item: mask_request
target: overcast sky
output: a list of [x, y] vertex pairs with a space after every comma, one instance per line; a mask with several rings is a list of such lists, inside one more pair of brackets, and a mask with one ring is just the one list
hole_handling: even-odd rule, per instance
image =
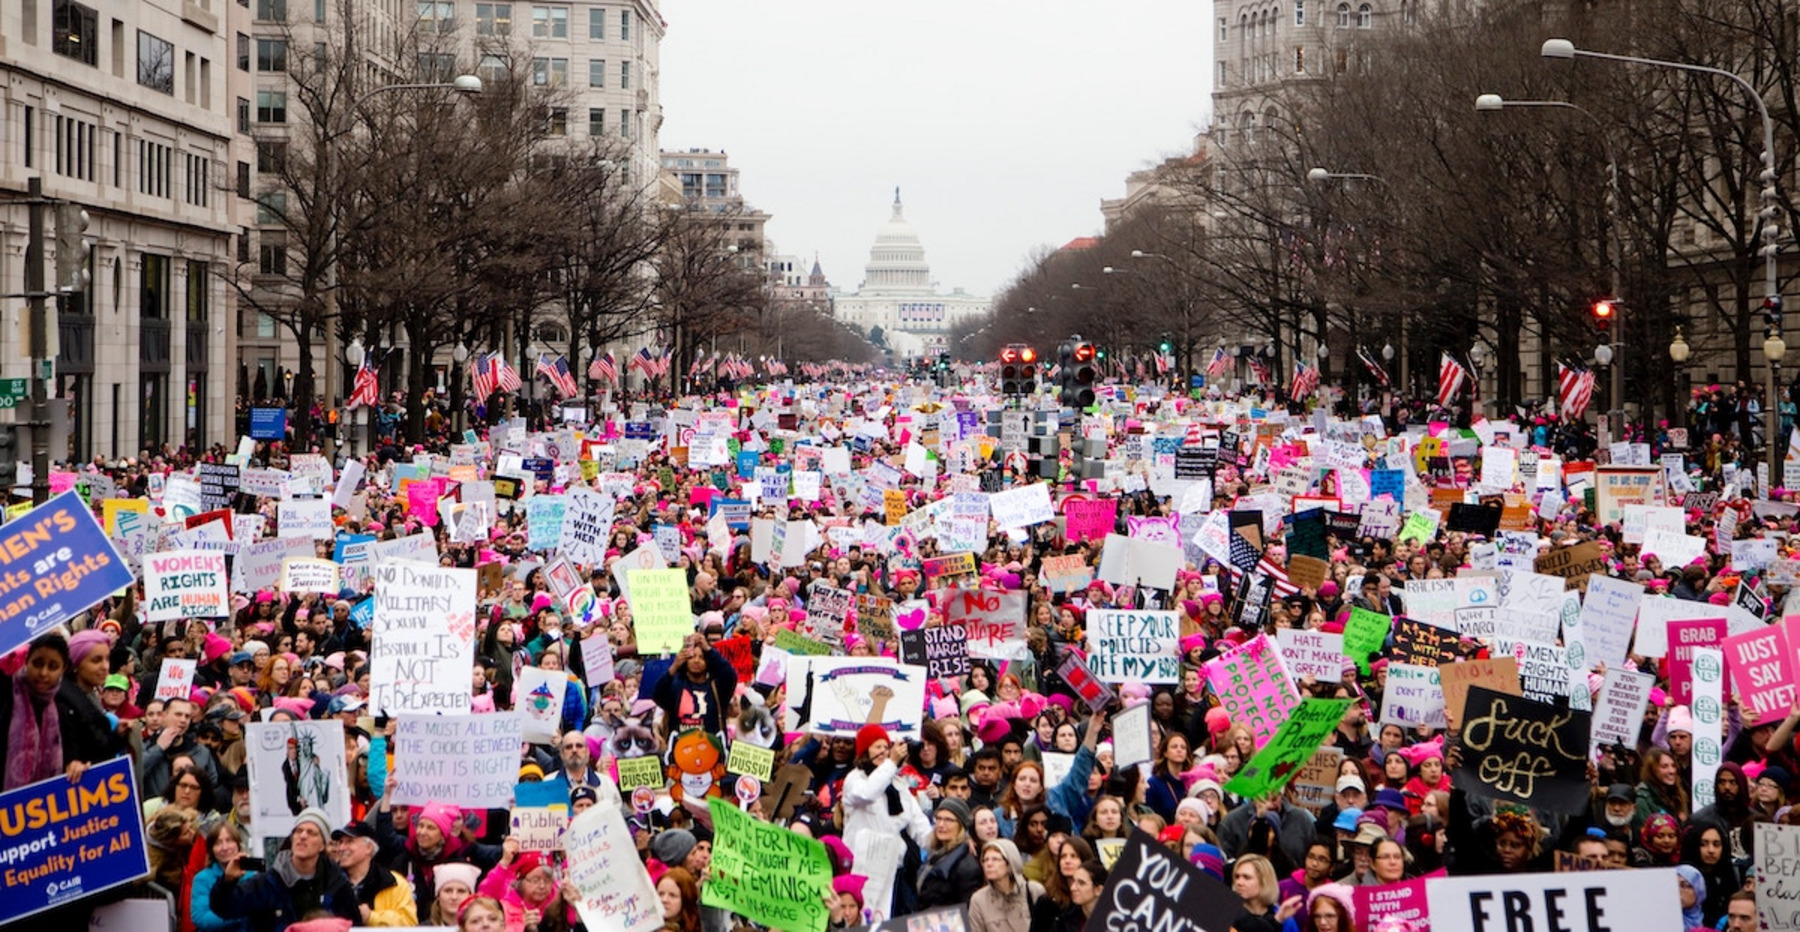
[[1122, 196], [1126, 174], [1187, 149], [1209, 112], [1213, 5], [1189, 0], [660, 0], [668, 31], [661, 50], [662, 148], [724, 150], [741, 173], [741, 189], [750, 203], [774, 216], [767, 231], [780, 252], [819, 258], [833, 285], [857, 289], [874, 235], [887, 220], [896, 184], [940, 286], [991, 295], [1012, 279], [1035, 248], [1102, 231], [1099, 199]]

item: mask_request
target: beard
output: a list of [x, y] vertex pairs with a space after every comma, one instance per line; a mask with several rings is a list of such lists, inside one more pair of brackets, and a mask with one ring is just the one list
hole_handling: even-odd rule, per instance
[[1633, 814], [1628, 813], [1622, 816], [1614, 816], [1610, 812], [1605, 815], [1606, 822], [1612, 827], [1617, 828], [1621, 828], [1629, 826], [1633, 820]]

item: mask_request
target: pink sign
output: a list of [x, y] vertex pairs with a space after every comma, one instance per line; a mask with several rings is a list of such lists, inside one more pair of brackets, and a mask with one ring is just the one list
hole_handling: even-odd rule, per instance
[[1064, 502], [1063, 510], [1066, 518], [1066, 538], [1072, 542], [1104, 540], [1107, 534], [1111, 533], [1115, 525], [1117, 504], [1116, 499], [1088, 500], [1072, 498]]
[[1250, 728], [1258, 749], [1265, 744], [1299, 705], [1300, 700], [1276, 648], [1266, 635], [1258, 635], [1235, 649], [1207, 663], [1205, 671], [1210, 688], [1219, 697], [1232, 722], [1243, 724]]
[[1727, 638], [1722, 644], [1727, 672], [1746, 724], [1783, 719], [1793, 707], [1796, 693], [1792, 675], [1794, 662], [1783, 627], [1775, 626]]
[[441, 486], [438, 479], [416, 480], [407, 485], [407, 500], [409, 513], [427, 527], [435, 527], [438, 522], [437, 504], [441, 494]]
[[967, 630], [967, 647], [969, 656], [997, 660], [1023, 659], [1029, 654], [1025, 639], [1026, 594], [1022, 592], [1005, 592], [989, 589], [966, 589], [953, 592], [944, 608], [947, 624], [964, 626]]
[[1667, 651], [1671, 691], [1678, 705], [1689, 705], [1692, 699], [1692, 684], [1691, 667], [1694, 649], [1701, 647], [1718, 647], [1726, 638], [1728, 631], [1727, 619], [1717, 618], [1674, 621], [1668, 623], [1666, 633], [1668, 642]]
[[[1426, 876], [1388, 885], [1352, 887], [1358, 932], [1366, 932], [1376, 920], [1393, 919], [1406, 921], [1408, 928], [1419, 930], [1429, 929], [1429, 908], [1426, 893]], [[1443, 876], [1444, 872], [1440, 870], [1429, 876]]]

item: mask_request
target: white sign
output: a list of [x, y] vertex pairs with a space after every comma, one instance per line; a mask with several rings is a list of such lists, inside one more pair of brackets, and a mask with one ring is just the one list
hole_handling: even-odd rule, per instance
[[195, 671], [199, 662], [195, 659], [186, 659], [164, 658], [153, 698], [160, 700], [167, 700], [177, 698], [186, 699], [191, 695]]
[[336, 533], [331, 518], [331, 503], [323, 499], [290, 499], [281, 501], [277, 505], [278, 536], [288, 538], [298, 537], [316, 540], [331, 540]]
[[563, 519], [559, 547], [561, 554], [574, 562], [591, 567], [603, 565], [616, 508], [615, 499], [578, 487], [570, 491]]
[[551, 744], [559, 739], [561, 732], [560, 726], [569, 676], [562, 670], [551, 671], [535, 667], [527, 667], [519, 671], [514, 684], [514, 707], [524, 726], [524, 739], [529, 742]]
[[[892, 736], [918, 737], [929, 670], [924, 666], [906, 665], [884, 658], [805, 657], [793, 655], [786, 663], [789, 730], [807, 730], [829, 735], [853, 736], [865, 723], [881, 724]], [[807, 707], [810, 700], [810, 719], [800, 720], [799, 710]]]
[[1691, 794], [1695, 810], [1713, 805], [1715, 776], [1722, 758], [1723, 726], [1722, 701], [1724, 662], [1722, 652], [1716, 648], [1695, 648], [1691, 666], [1693, 695], [1692, 714], [1693, 721], [1692, 780]]
[[663, 914], [657, 892], [636, 849], [630, 830], [617, 806], [594, 805], [572, 819], [563, 837], [567, 859], [564, 877], [581, 894], [575, 904], [583, 923], [594, 932], [654, 932], [663, 926]]
[[1055, 521], [1055, 512], [1050, 499], [1048, 484], [1039, 482], [991, 494], [988, 501], [991, 516], [1001, 530], [1021, 529], [1035, 524]]
[[1391, 723], [1409, 726], [1446, 727], [1445, 704], [1438, 668], [1391, 662], [1388, 668], [1387, 683], [1384, 689], [1379, 722], [1385, 724]]
[[1181, 667], [1179, 656], [1180, 625], [1177, 614], [1171, 611], [1096, 610], [1087, 615], [1088, 668], [1096, 678], [1109, 683], [1176, 683], [1180, 681]]
[[329, 559], [307, 558], [288, 558], [282, 562], [281, 590], [291, 593], [318, 593], [335, 594], [340, 589], [339, 566]]
[[231, 613], [225, 554], [219, 551], [197, 550], [178, 550], [167, 552], [146, 554], [143, 558], [146, 619], [153, 622], [190, 618], [229, 617]]
[[1591, 751], [1598, 751], [1601, 747], [1617, 743], [1635, 749], [1640, 734], [1651, 690], [1655, 682], [1653, 675], [1621, 667], [1607, 667], [1592, 721]]
[[247, 757], [253, 833], [259, 838], [284, 838], [290, 833], [301, 809], [315, 806], [325, 812], [328, 822], [335, 827], [349, 824], [351, 811], [346, 762], [343, 723], [336, 719], [247, 723], [244, 741]]
[[476, 571], [398, 562], [376, 564], [372, 571], [375, 581], [370, 668], [370, 714], [435, 713], [466, 714], [471, 706], [470, 678], [474, 660]]
[[394, 769], [388, 778], [394, 804], [423, 805], [436, 801], [468, 810], [510, 807], [517, 778], [519, 750], [522, 742], [522, 722], [517, 716], [498, 713], [470, 715], [398, 715], [393, 739]]
[[1155, 755], [1151, 738], [1150, 717], [1151, 707], [1149, 703], [1140, 703], [1116, 714], [1113, 719], [1113, 734], [1115, 767], [1127, 767], [1151, 761]]
[[1345, 657], [1343, 650], [1343, 634], [1310, 630], [1282, 628], [1277, 630], [1278, 647], [1291, 676], [1298, 678], [1309, 676], [1321, 682], [1341, 682]]
[[[1604, 662], [1609, 668], [1623, 664], [1626, 658], [1644, 590], [1642, 585], [1596, 574], [1589, 577], [1580, 620], [1582, 642], [1585, 648], [1584, 665], [1588, 667]], [[1641, 644], [1638, 652], [1644, 653]]]
[[1426, 889], [1431, 928], [1436, 932], [1524, 932], [1528, 930], [1604, 930], [1639, 932], [1685, 932], [1677, 891], [1677, 878], [1673, 867], [1622, 871], [1493, 874], [1427, 878]]

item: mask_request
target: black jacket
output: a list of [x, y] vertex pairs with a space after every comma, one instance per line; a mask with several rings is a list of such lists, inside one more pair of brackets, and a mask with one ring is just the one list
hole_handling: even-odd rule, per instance
[[282, 932], [290, 925], [304, 918], [303, 912], [319, 909], [354, 923], [361, 922], [360, 904], [346, 875], [324, 855], [320, 856], [313, 877], [301, 878], [294, 873], [289, 852], [279, 852], [267, 871], [246, 875], [236, 880], [222, 876], [210, 891], [210, 906], [222, 918], [246, 919], [251, 932]]
[[921, 911], [934, 908], [965, 903], [985, 882], [978, 858], [970, 850], [967, 842], [948, 852], [931, 858], [920, 875], [916, 908]]
[[[104, 712], [71, 681], [65, 677], [53, 700], [56, 706], [64, 759], [59, 764], [59, 771], [75, 760], [90, 764], [101, 763], [123, 754], [127, 746], [124, 740], [109, 727]], [[11, 683], [0, 677], [0, 760], [8, 756], [6, 723], [11, 721], [14, 705]]]

